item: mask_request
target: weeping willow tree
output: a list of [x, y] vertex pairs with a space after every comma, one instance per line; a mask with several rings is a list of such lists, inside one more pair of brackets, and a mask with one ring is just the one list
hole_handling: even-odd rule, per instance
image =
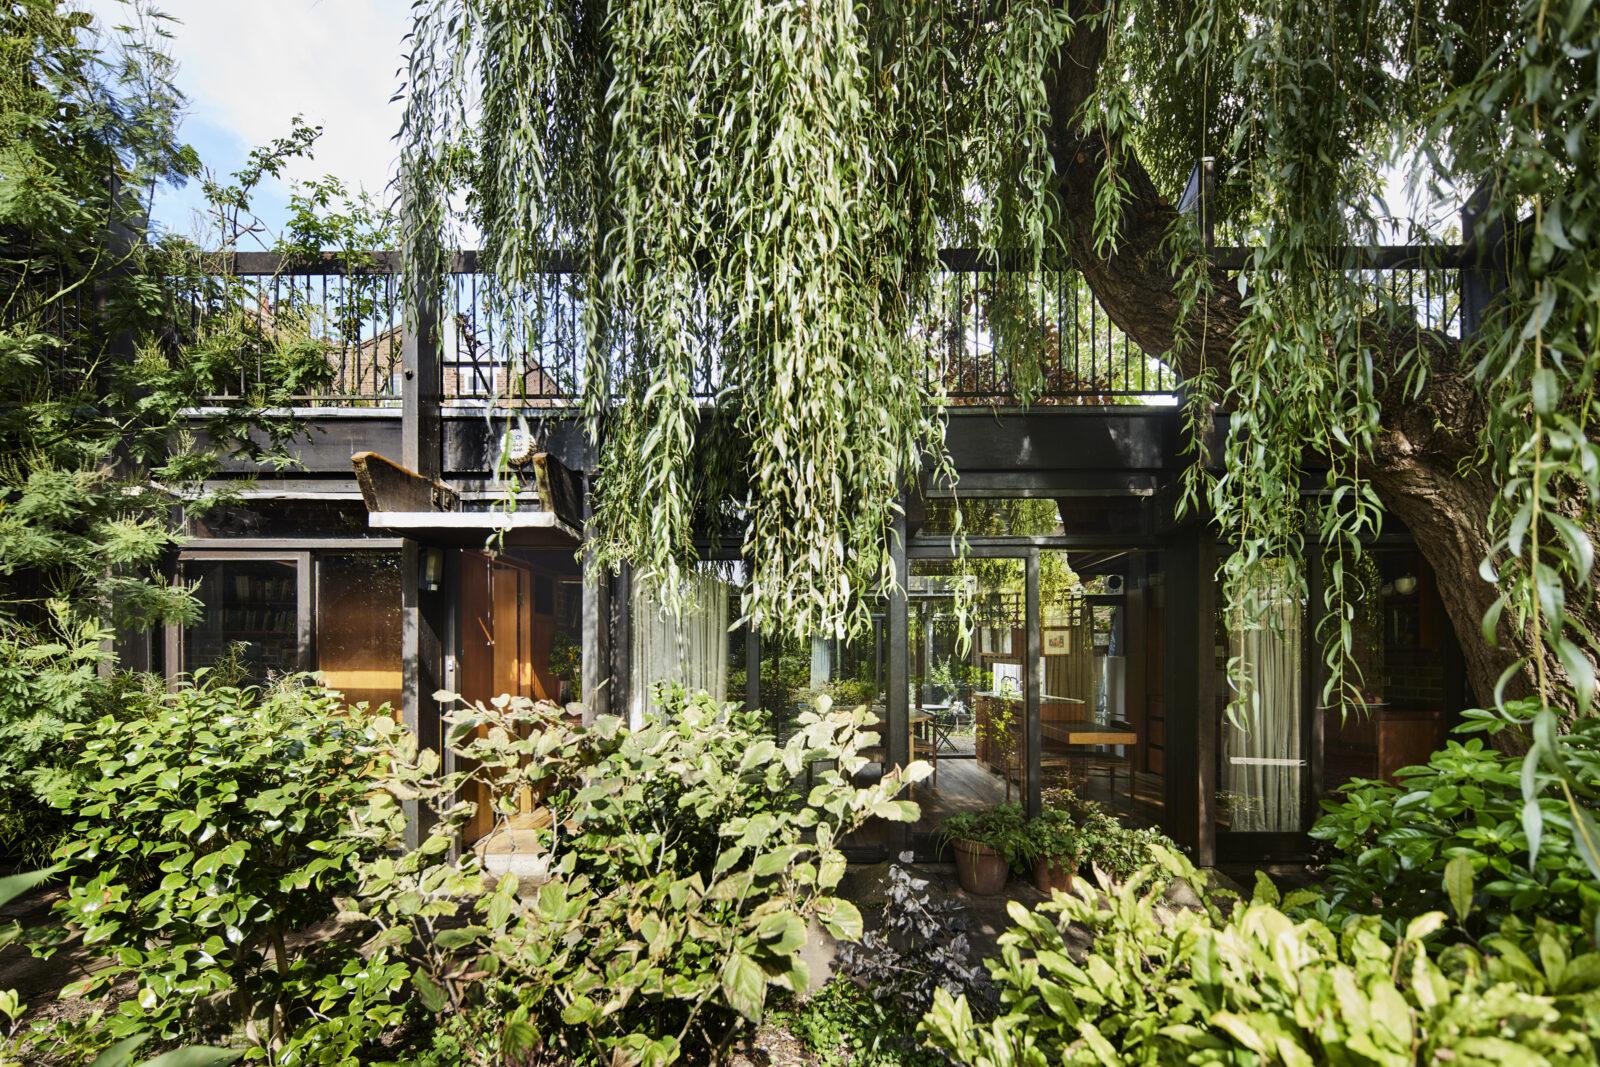
[[[1230, 548], [1224, 574], [1229, 612], [1249, 625], [1257, 588], [1304, 590], [1304, 558], [1316, 551], [1330, 558], [1326, 639], [1334, 700], [1357, 689], [1347, 665], [1363, 548], [1388, 515], [1402, 519], [1435, 572], [1479, 696], [1534, 697], [1555, 715], [1588, 709], [1598, 628], [1591, 565], [1600, 469], [1592, 427], [1600, 299], [1597, 23], [1587, 0], [1460, 0], [1432, 6], [1388, 0], [1009, 0], [855, 3], [838, 0], [422, 0], [417, 9], [403, 138], [407, 264], [425, 283], [437, 281], [448, 248], [475, 229], [523, 343], [544, 329], [539, 280], [555, 249], [574, 249], [584, 279], [587, 411], [600, 452], [593, 530], [595, 557], [670, 589], [692, 560], [696, 526], [737, 520], [750, 573], [744, 613], [763, 628], [847, 632], [892, 579], [884, 536], [903, 486], [928, 467], [947, 472], [934, 354], [918, 316], [939, 246], [973, 244], [1013, 265], [1071, 264], [1126, 336], [1184, 376], [1197, 453], [1220, 459], [1220, 474], [1195, 466], [1189, 500]], [[1422, 199], [1448, 203], [1474, 191], [1477, 224], [1461, 235], [1500, 290], [1470, 340], [1430, 328], [1413, 303], [1394, 299], [1349, 249], [1390, 236], [1380, 195], [1403, 177]], [[1252, 252], [1242, 271], [1223, 271], [1172, 199], [1199, 155], [1218, 158], [1217, 214]], [[1208, 439], [1216, 409], [1231, 416], [1221, 440]]]

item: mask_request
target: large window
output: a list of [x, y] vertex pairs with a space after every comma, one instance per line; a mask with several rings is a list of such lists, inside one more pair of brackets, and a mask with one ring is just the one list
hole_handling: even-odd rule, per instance
[[401, 591], [400, 556], [397, 551], [344, 548], [254, 554], [242, 551], [195, 550], [180, 559], [180, 577], [191, 584], [202, 607], [199, 621], [174, 633], [169, 645], [169, 671], [191, 675], [201, 668], [222, 671], [241, 684], [265, 684], [282, 675], [310, 669], [320, 672], [327, 686], [344, 694], [347, 701], [398, 706], [401, 696]]
[[184, 578], [191, 582], [202, 609], [198, 621], [183, 631], [181, 670], [191, 674], [200, 668], [223, 669], [245, 684], [260, 684], [274, 675], [308, 668], [308, 622], [302, 588], [305, 562], [302, 553], [280, 558], [239, 558], [228, 556], [186, 559], [182, 568]]

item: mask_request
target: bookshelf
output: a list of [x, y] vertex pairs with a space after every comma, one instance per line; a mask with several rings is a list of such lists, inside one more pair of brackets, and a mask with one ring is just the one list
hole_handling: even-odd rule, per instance
[[233, 645], [241, 646], [247, 682], [263, 682], [270, 672], [295, 668], [301, 660], [302, 605], [300, 564], [295, 560], [210, 558], [185, 560], [185, 577], [196, 585], [196, 593], [202, 605], [202, 617], [184, 632], [183, 669], [189, 672], [218, 663]]

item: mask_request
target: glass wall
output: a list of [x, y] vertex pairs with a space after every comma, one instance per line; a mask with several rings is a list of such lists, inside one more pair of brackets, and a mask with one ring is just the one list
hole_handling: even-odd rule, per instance
[[1359, 701], [1331, 704], [1320, 709], [1324, 742], [1324, 791], [1328, 793], [1354, 778], [1392, 778], [1400, 767], [1425, 762], [1431, 752], [1443, 746], [1448, 728], [1462, 705], [1464, 668], [1430, 568], [1413, 548], [1386, 548], [1369, 551], [1359, 563], [1356, 577], [1361, 591], [1352, 623], [1353, 659], [1347, 680], [1361, 695]]
[[330, 688], [341, 692], [350, 703], [388, 704], [399, 709], [402, 675], [400, 554], [394, 550], [329, 549], [250, 557], [241, 552], [190, 552], [180, 559], [180, 577], [191, 584], [201, 605], [201, 617], [196, 624], [174, 631], [172, 673], [191, 673], [202, 668], [223, 669], [241, 684], [266, 684], [281, 675], [303, 670], [317, 670]]
[[[935, 772], [911, 791], [922, 812], [913, 832], [933, 835], [947, 816], [1007, 802], [1022, 802], [1026, 793], [1026, 669], [1025, 559], [1017, 557], [971, 558], [966, 576], [958, 576], [950, 560], [911, 560], [908, 587], [907, 630], [910, 691], [908, 705], [909, 750], [913, 759], [930, 762]], [[958, 592], [970, 592], [965, 616]]]
[[398, 712], [402, 697], [402, 620], [400, 556], [392, 552], [319, 553], [316, 558], [316, 616], [314, 621], [317, 668], [328, 688], [340, 691], [349, 703], [365, 702], [374, 707], [385, 702]]
[[1219, 726], [1220, 776], [1217, 808], [1219, 828], [1234, 832], [1295, 833], [1305, 829], [1308, 758], [1304, 701], [1305, 687], [1306, 606], [1304, 594], [1286, 584], [1265, 586], [1251, 599], [1242, 619], [1230, 619], [1220, 607], [1218, 648], [1225, 650], [1218, 690], [1225, 702]]
[[1141, 578], [1145, 569], [1134, 552], [1041, 552], [1041, 690], [1040, 713], [1042, 800], [1045, 806], [1069, 806], [1075, 797], [1090, 799], [1126, 815], [1153, 822], [1151, 782], [1138, 789], [1142, 749], [1147, 738], [1144, 680], [1148, 673], [1147, 649], [1130, 638], [1143, 628], [1130, 622], [1129, 577]]

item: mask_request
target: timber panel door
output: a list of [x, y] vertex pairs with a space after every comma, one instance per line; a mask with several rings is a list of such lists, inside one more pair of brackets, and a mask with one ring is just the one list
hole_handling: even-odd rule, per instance
[[[537, 697], [533, 664], [532, 576], [526, 568], [476, 552], [463, 553], [460, 610], [461, 654], [459, 668], [462, 696], [469, 701], [487, 702], [500, 694]], [[477, 802], [478, 809], [464, 831], [465, 842], [471, 843], [494, 829], [495, 817], [489, 806], [489, 791], [480, 784], [469, 785], [465, 798]]]

